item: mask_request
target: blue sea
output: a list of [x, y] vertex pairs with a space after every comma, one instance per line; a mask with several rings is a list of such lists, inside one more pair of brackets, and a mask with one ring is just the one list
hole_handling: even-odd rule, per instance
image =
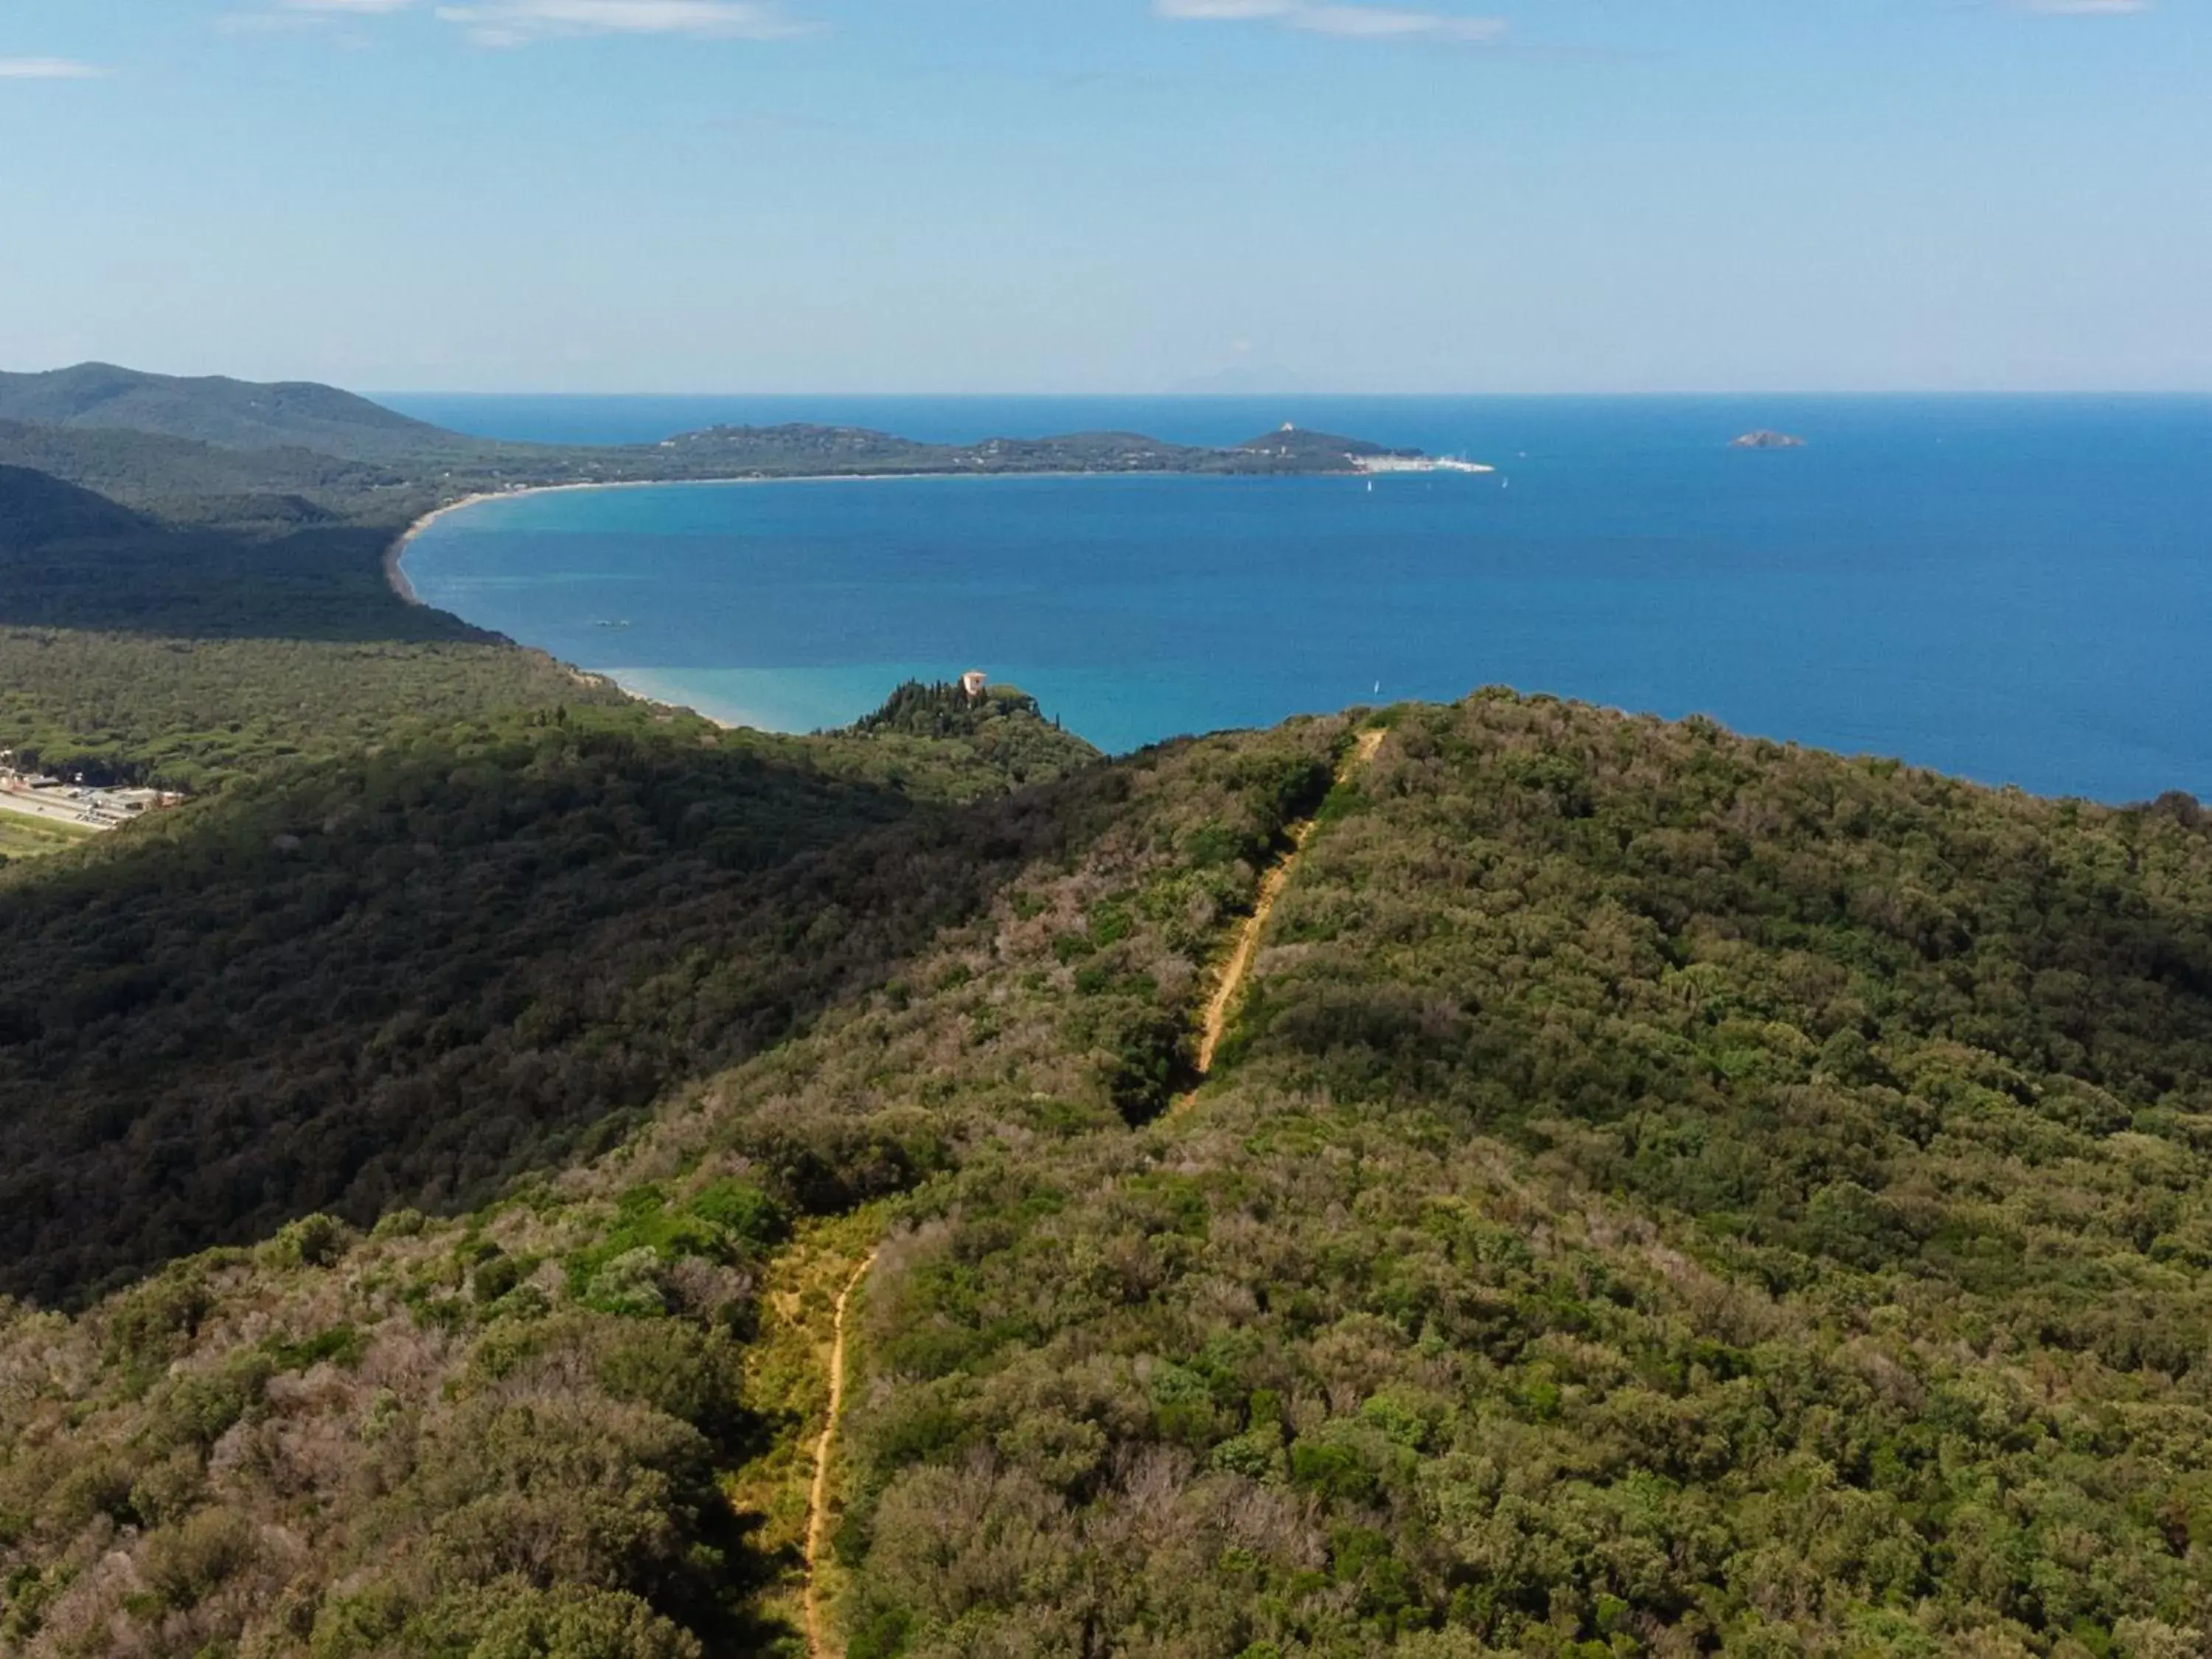
[[[1030, 690], [1071, 728], [1116, 751], [1170, 736], [1403, 698], [1450, 699], [1492, 683], [1671, 716], [1703, 712], [1743, 732], [1905, 759], [1985, 781], [2115, 801], [2212, 787], [2212, 398], [456, 398], [387, 397], [406, 413], [489, 436], [579, 442], [644, 441], [718, 422], [857, 423], [944, 441], [1117, 428], [1185, 442], [1233, 443], [1289, 422], [1492, 463], [1497, 474], [1354, 479], [1025, 478], [789, 483], [562, 493], [489, 502], [442, 520], [411, 547], [406, 574], [426, 600], [655, 696], [738, 722], [798, 731], [852, 720], [906, 677], [946, 678], [975, 667]], [[1804, 449], [1741, 452], [1728, 440], [1754, 427], [1803, 435]]]

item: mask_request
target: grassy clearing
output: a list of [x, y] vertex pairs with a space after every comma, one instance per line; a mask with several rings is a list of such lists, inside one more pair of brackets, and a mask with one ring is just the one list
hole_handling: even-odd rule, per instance
[[0, 806], [0, 861], [41, 857], [74, 847], [100, 832], [91, 828], [64, 823], [34, 815], [14, 811]]

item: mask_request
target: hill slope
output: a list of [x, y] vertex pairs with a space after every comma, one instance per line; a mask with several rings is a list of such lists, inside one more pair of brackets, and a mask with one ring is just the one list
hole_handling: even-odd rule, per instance
[[[316, 1207], [367, 1224], [387, 1204], [471, 1202], [684, 1078], [775, 1041], [980, 897], [1028, 834], [988, 804], [949, 821], [950, 803], [1061, 775], [1097, 756], [1025, 710], [979, 720], [974, 740], [925, 750], [864, 737], [795, 740], [718, 731], [696, 719], [580, 705], [573, 709], [389, 735], [374, 757], [327, 761], [136, 827], [67, 864], [0, 879], [0, 1097], [15, 1103], [0, 1127], [0, 1291], [53, 1298], [206, 1245], [253, 1237]], [[798, 949], [822, 906], [866, 901], [881, 913]]]
[[307, 494], [348, 505], [406, 487], [403, 475], [388, 468], [340, 459], [295, 446], [242, 452], [189, 439], [117, 428], [83, 428], [0, 420], [0, 464], [37, 470], [134, 507], [168, 511], [176, 502], [276, 493]]
[[1488, 698], [1404, 715], [1360, 787], [1334, 797], [1284, 898], [1215, 1079], [1191, 1109], [1140, 1138], [1072, 1143], [1057, 1157], [981, 1166], [926, 1206], [878, 1269], [855, 1415], [854, 1655], [1009, 1655], [1146, 1642], [1170, 1653], [2194, 1654], [2212, 1598], [2212, 939], [2204, 920], [2212, 839], [2191, 811], [2109, 813], [1554, 704]]
[[[408, 522], [451, 495], [453, 483], [425, 480], [419, 459], [401, 469], [337, 459], [295, 447], [246, 450], [127, 429], [0, 422], [0, 744], [51, 768], [198, 789], [303, 755], [325, 757], [416, 722], [619, 698], [544, 658], [443, 613], [403, 603], [386, 581], [383, 561]], [[202, 384], [189, 383], [177, 395], [197, 409]]]
[[1381, 458], [1414, 459], [1420, 457], [1420, 450], [1391, 449], [1370, 441], [1286, 426], [1277, 431], [1261, 435], [1237, 447], [1240, 453], [1286, 471], [1341, 471], [1350, 470], [1356, 461]]
[[253, 384], [221, 377], [181, 378], [154, 374], [98, 362], [39, 374], [0, 374], [0, 419], [70, 428], [131, 430], [245, 450], [301, 447], [346, 460], [378, 460], [449, 453], [474, 445], [473, 441], [404, 416], [350, 393], [314, 383]]
[[134, 535], [148, 529], [143, 520], [107, 498], [44, 473], [14, 465], [0, 465], [0, 556], [21, 554], [58, 542]]
[[[71, 1321], [21, 1310], [0, 1336], [1, 1629], [22, 1650], [368, 1654], [797, 1652], [777, 1595], [793, 1571], [791, 1489], [820, 1406], [788, 1264], [882, 1243], [860, 1297], [832, 1602], [854, 1656], [1698, 1654], [2184, 1656], [2203, 1650], [2212, 1559], [2212, 838], [2189, 802], [2124, 812], [1986, 792], [1908, 770], [1492, 694], [1453, 708], [1398, 709], [1370, 767], [1330, 790], [1357, 721], [1317, 721], [1170, 747], [955, 814], [891, 823], [811, 860], [724, 939], [774, 935], [775, 972], [805, 971], [855, 932], [884, 941], [825, 1000], [717, 1076], [679, 1081], [631, 1141], [462, 1223], [397, 1214], [369, 1237], [322, 1222], [177, 1267]], [[1182, 1104], [1195, 1024], [1240, 916], [1304, 814], [1315, 813], [1209, 1080]], [[744, 1023], [737, 1000], [629, 1000], [611, 1031], [681, 1016], [693, 1042]], [[896, 921], [927, 893], [964, 896], [918, 928]]]
[[409, 466], [418, 482], [458, 467], [468, 485], [753, 476], [813, 476], [863, 472], [1343, 472], [1361, 458], [1419, 452], [1390, 451], [1371, 442], [1287, 428], [1230, 448], [1174, 444], [1133, 433], [1091, 432], [1041, 437], [1002, 437], [971, 444], [925, 443], [874, 430], [805, 423], [717, 427], [640, 446], [585, 447], [501, 443], [445, 431], [333, 387], [307, 383], [260, 385], [217, 378], [179, 380], [98, 363], [37, 374], [0, 374], [0, 421], [68, 429], [125, 430], [241, 451], [303, 450], [349, 463]]

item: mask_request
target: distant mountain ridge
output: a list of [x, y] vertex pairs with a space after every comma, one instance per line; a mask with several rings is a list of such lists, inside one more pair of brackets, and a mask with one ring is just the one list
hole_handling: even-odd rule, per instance
[[340, 389], [312, 382], [252, 383], [221, 377], [175, 378], [94, 362], [45, 373], [0, 374], [0, 419], [76, 428], [125, 429], [246, 450], [301, 447], [351, 461], [384, 460], [486, 447], [481, 442], [413, 419]]
[[[73, 455], [48, 468], [29, 456], [35, 435], [19, 429], [144, 435], [263, 456], [289, 453], [273, 477], [225, 484], [227, 489], [322, 488], [352, 493], [398, 482], [356, 477], [319, 478], [301, 452], [369, 467], [440, 466], [435, 481], [492, 489], [534, 483], [665, 481], [709, 477], [935, 472], [1350, 472], [1373, 457], [1418, 458], [1420, 453], [1288, 427], [1231, 447], [1176, 444], [1133, 432], [1085, 432], [1037, 437], [997, 437], [970, 444], [929, 443], [872, 429], [796, 422], [765, 427], [715, 427], [641, 445], [585, 446], [508, 443], [450, 431], [402, 415], [349, 392], [311, 382], [259, 384], [219, 377], [178, 378], [92, 362], [40, 374], [0, 374], [0, 427], [18, 426], [0, 445], [0, 457], [102, 488], [85, 459]], [[216, 456], [210, 469], [176, 452], [134, 457], [131, 469], [159, 474], [240, 470]], [[215, 494], [215, 487], [201, 481], [185, 493]], [[415, 483], [431, 484], [434, 476], [417, 471]]]

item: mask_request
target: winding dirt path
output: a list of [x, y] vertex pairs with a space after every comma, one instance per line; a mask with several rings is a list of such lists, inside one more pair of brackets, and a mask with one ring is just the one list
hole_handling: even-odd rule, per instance
[[833, 1341], [829, 1363], [830, 1396], [825, 1425], [816, 1445], [804, 1553], [805, 1577], [805, 1616], [809, 1654], [815, 1659], [836, 1659], [823, 1635], [817, 1572], [828, 1526], [830, 1475], [846, 1384], [847, 1317], [849, 1301], [877, 1261], [877, 1252], [871, 1252], [858, 1267], [836, 1301]]
[[[848, 1315], [850, 1301], [876, 1262], [878, 1254], [872, 1251], [854, 1273], [835, 1303], [833, 1339], [828, 1365], [830, 1388], [826, 1421], [815, 1446], [804, 1550], [805, 1626], [810, 1659], [838, 1659], [825, 1637], [818, 1576], [829, 1525], [830, 1476], [847, 1381]], [[1247, 980], [1266, 927], [1315, 830], [1316, 821], [1308, 818], [1293, 828], [1290, 852], [1264, 875], [1254, 908], [1241, 927], [1236, 945], [1206, 1010], [1197, 1065], [1201, 1079], [1210, 1073], [1232, 1008]], [[1339, 785], [1354, 777], [1372, 761], [1388, 735], [1383, 728], [1363, 731], [1336, 775]], [[1192, 1098], [1186, 1094], [1178, 1108]]]
[[[1267, 925], [1315, 830], [1316, 820], [1308, 818], [1292, 828], [1291, 850], [1263, 876], [1254, 909], [1239, 931], [1237, 943], [1206, 1009], [1195, 1068], [1201, 1080], [1209, 1076], [1232, 1008], [1248, 978]], [[1384, 728], [1373, 728], [1358, 733], [1353, 750], [1339, 768], [1336, 781], [1340, 786], [1361, 773], [1373, 759], [1388, 734]], [[1185, 1094], [1176, 1106], [1187, 1104], [1193, 1096]]]

